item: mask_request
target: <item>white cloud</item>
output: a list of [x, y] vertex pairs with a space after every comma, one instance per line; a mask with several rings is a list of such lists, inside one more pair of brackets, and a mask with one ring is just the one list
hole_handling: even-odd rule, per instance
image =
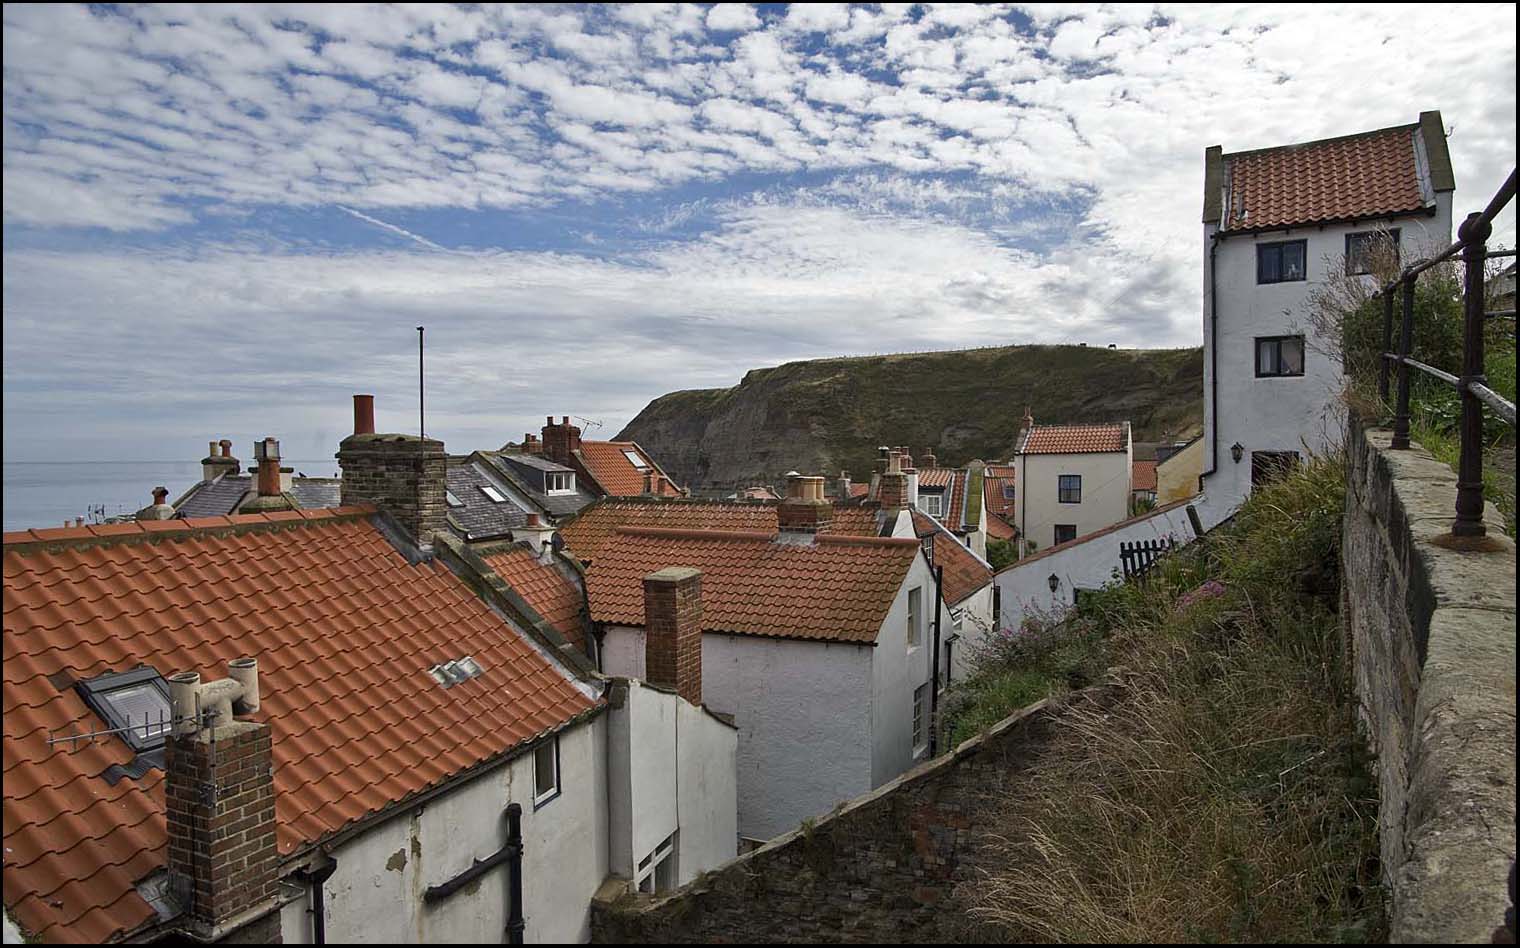
[[709, 9], [706, 19], [707, 29], [715, 31], [745, 31], [754, 29], [760, 26], [760, 20], [750, 3], [717, 3]]

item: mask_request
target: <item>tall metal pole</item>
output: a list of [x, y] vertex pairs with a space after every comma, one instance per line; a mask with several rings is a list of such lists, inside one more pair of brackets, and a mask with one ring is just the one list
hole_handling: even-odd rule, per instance
[[415, 327], [419, 334], [419, 431], [420, 439], [425, 439], [424, 388], [424, 326]]
[[1459, 239], [1464, 241], [1463, 259], [1465, 268], [1464, 307], [1464, 342], [1462, 376], [1459, 389], [1461, 394], [1460, 451], [1455, 519], [1452, 526], [1452, 534], [1462, 536], [1485, 536], [1487, 531], [1483, 521], [1483, 474], [1482, 467], [1483, 433], [1482, 405], [1471, 387], [1473, 383], [1486, 383], [1484, 356], [1485, 289], [1484, 278], [1487, 239], [1492, 231], [1491, 224], [1481, 219], [1481, 214], [1473, 213], [1459, 229]]

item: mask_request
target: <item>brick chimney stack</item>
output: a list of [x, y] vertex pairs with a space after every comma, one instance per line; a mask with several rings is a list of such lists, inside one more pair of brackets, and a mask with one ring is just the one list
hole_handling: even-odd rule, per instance
[[838, 490], [840, 501], [846, 501], [850, 499], [852, 495], [852, 487], [849, 472], [842, 469], [838, 481]]
[[888, 458], [887, 470], [880, 475], [877, 499], [881, 508], [886, 511], [899, 511], [907, 507], [908, 499], [908, 475], [902, 471], [902, 456], [892, 451]]
[[560, 424], [556, 425], [552, 416], [548, 416], [542, 431], [542, 454], [550, 460], [563, 465], [572, 466], [572, 455], [581, 449], [581, 428], [570, 425], [570, 416], [563, 416]]
[[703, 609], [701, 597], [701, 571], [686, 567], [667, 567], [643, 578], [645, 621], [645, 680], [653, 685], [671, 689], [692, 704], [700, 705], [702, 701], [702, 639]]
[[817, 476], [805, 476], [791, 471], [787, 476], [787, 496], [777, 507], [778, 531], [783, 534], [815, 534], [823, 531], [831, 525], [833, 506], [824, 496], [824, 478]]
[[937, 459], [932, 448], [926, 449], [922, 457], [923, 465], [924, 469], [933, 469], [937, 468]]
[[[232, 715], [252, 713], [258, 709], [257, 664], [252, 658], [232, 662], [231, 678], [201, 684], [198, 672], [172, 676], [171, 691], [183, 699], [175, 707], [176, 725], [166, 741], [164, 782], [168, 865], [172, 887], [185, 907], [191, 931], [202, 941], [214, 941], [256, 919], [263, 931], [245, 930], [257, 940], [279, 938], [278, 913], [269, 911], [278, 902], [279, 858], [276, 847], [276, 823], [270, 725], [260, 722], [234, 719]], [[223, 710], [198, 721], [193, 718], [194, 708]]]
[[446, 529], [446, 456], [442, 442], [413, 435], [389, 433], [357, 432], [343, 440], [336, 455], [341, 469], [340, 493], [342, 505], [369, 503], [388, 513], [404, 531], [408, 539], [422, 552], [431, 552], [433, 534]]
[[240, 473], [240, 461], [231, 455], [231, 440], [210, 441], [208, 456], [202, 460], [203, 470], [203, 481], [212, 481], [223, 475], [235, 476]]

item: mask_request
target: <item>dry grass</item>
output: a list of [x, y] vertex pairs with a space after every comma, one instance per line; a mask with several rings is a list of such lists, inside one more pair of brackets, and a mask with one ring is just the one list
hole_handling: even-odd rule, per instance
[[[1337, 463], [1318, 461], [1286, 483], [1256, 495], [1228, 534], [1167, 561], [1143, 587], [1120, 587], [1099, 595], [1081, 620], [1106, 633], [1113, 656], [1126, 668], [1125, 696], [1109, 710], [1073, 709], [1027, 791], [984, 814], [983, 877], [956, 894], [971, 916], [1008, 941], [1083, 942], [1364, 941], [1383, 935], [1377, 862], [1375, 786], [1368, 777], [1337, 619], [1337, 561], [1344, 471]], [[1223, 581], [1215, 595], [1178, 604], [1208, 579]]]

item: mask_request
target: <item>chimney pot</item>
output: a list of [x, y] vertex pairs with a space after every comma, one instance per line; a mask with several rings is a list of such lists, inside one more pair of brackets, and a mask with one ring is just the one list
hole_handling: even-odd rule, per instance
[[208, 457], [214, 458], [219, 456], [219, 442], [215, 440], [209, 441]]
[[220, 456], [229, 458], [233, 457], [231, 453], [233, 442], [229, 439], [222, 439], [219, 441], [220, 451]]
[[161, 486], [154, 489], [152, 493], [155, 505], [162, 505], [166, 503], [168, 492], [167, 488]]
[[526, 522], [528, 527], [536, 527], [540, 526], [540, 519], [539, 514], [532, 512], [526, 513]]
[[370, 394], [354, 394], [353, 399], [354, 421], [354, 435], [375, 434], [374, 411], [374, 396]]
[[563, 416], [561, 423], [567, 427], [570, 423], [570, 416]]
[[267, 437], [261, 442], [256, 443], [255, 452], [258, 457], [257, 482], [258, 494], [263, 497], [277, 496], [281, 494], [280, 455], [278, 441], [271, 437]]

